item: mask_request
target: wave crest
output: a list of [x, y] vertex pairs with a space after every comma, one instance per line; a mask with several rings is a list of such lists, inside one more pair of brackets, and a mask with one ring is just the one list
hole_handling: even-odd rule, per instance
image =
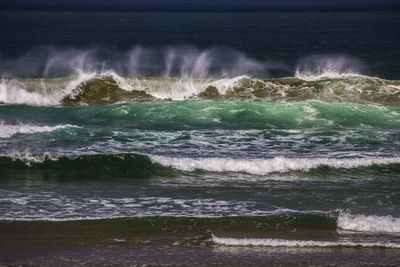
[[245, 76], [212, 80], [169, 78], [124, 78], [111, 71], [108, 71], [100, 74], [90, 73], [82, 73], [76, 77], [41, 79], [2, 79], [0, 83], [0, 102], [6, 104], [24, 104], [45, 106], [50, 105], [104, 105], [122, 102], [135, 102], [161, 100], [209, 100], [228, 101], [237, 100], [275, 102], [287, 101], [294, 102], [310, 100], [315, 100], [327, 102], [342, 102], [368, 104], [377, 104], [393, 106], [400, 106], [400, 81], [388, 81], [377, 78], [358, 75], [350, 75], [333, 78], [326, 77], [311, 81], [292, 78], [265, 80], [256, 79]]
[[[17, 59], [3, 61], [0, 71], [3, 78], [0, 83], [0, 104], [23, 104], [44, 106], [53, 105], [103, 105], [121, 102], [150, 101], [157, 99], [168, 100], [202, 99], [221, 100], [253, 100], [270, 102], [287, 101], [319, 100], [327, 102], [343, 102], [400, 106], [400, 81], [389, 81], [361, 75], [364, 66], [359, 60], [345, 55], [313, 55], [301, 59], [294, 70], [282, 63], [252, 58], [234, 49], [224, 48], [199, 49], [189, 46], [174, 46], [159, 48], [135, 47], [119, 57], [114, 56], [100, 61], [101, 56], [110, 52], [97, 49], [87, 50], [67, 49], [63, 50], [52, 48], [35, 50]], [[278, 71], [285, 73], [277, 77], [295, 76], [291, 78], [269, 79], [270, 73]], [[39, 78], [10, 78], [12, 77], [41, 77]]]
[[[137, 171], [141, 168], [154, 169], [158, 169], [160, 166], [164, 168], [173, 168], [177, 170], [190, 172], [200, 170], [214, 172], [240, 172], [258, 175], [265, 175], [271, 173], [283, 173], [295, 171], [302, 171], [306, 172], [324, 166], [332, 168], [341, 168], [348, 169], [378, 165], [400, 164], [400, 158], [396, 157], [390, 158], [345, 158], [341, 159], [333, 158], [290, 158], [278, 157], [267, 159], [244, 159], [222, 158], [182, 158], [153, 155], [131, 154], [114, 154], [104, 155], [100, 154], [78, 155], [69, 155], [71, 156], [52, 154], [37, 155], [17, 154], [11, 155], [1, 155], [0, 162], [5, 169], [8, 165], [11, 168], [22, 167], [21, 163], [28, 167], [41, 168], [55, 168], [60, 169], [69, 168], [74, 165], [90, 166], [100, 163], [109, 168], [117, 168], [123, 166], [126, 171]], [[60, 126], [63, 127], [71, 127], [69, 126]]]
[[19, 124], [15, 125], [5, 124], [4, 122], [0, 122], [0, 138], [9, 138], [17, 134], [30, 134], [48, 132], [56, 131], [56, 130], [68, 128], [73, 127], [78, 127], [76, 126], [67, 124], [63, 125], [49, 126], [45, 126], [26, 124]]
[[363, 167], [373, 165], [383, 165], [400, 163], [400, 158], [350, 158], [346, 159], [328, 158], [288, 158], [280, 157], [269, 159], [238, 159], [216, 158], [174, 158], [154, 155], [150, 157], [153, 162], [169, 167], [184, 171], [202, 170], [216, 172], [241, 172], [259, 175], [265, 175], [270, 173], [279, 172], [281, 173], [293, 171], [307, 171], [322, 166], [326, 166], [334, 168], [352, 168]]
[[216, 245], [233, 246], [254, 246], [277, 247], [372, 247], [389, 248], [393, 248], [400, 249], [400, 244], [395, 243], [391, 242], [362, 242], [340, 241], [327, 241], [305, 240], [276, 239], [272, 239], [268, 238], [264, 239], [258, 238], [228, 238], [212, 236], [212, 240]]

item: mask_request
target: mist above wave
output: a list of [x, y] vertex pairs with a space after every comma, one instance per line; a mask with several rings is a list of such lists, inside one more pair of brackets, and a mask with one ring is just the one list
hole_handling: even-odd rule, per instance
[[129, 77], [173, 77], [197, 79], [215, 79], [227, 77], [233, 77], [245, 74], [255, 77], [264, 78], [270, 77], [270, 71], [275, 69], [290, 72], [290, 68], [286, 64], [266, 59], [262, 60], [250, 57], [243, 53], [231, 48], [218, 48], [200, 49], [190, 46], [145, 47], [138, 45], [123, 53], [102, 49], [59, 49], [52, 47], [37, 48], [17, 58], [3, 59], [0, 65], [0, 72], [3, 77], [11, 77], [46, 78], [63, 77], [85, 73], [102, 73], [111, 70], [120, 76]]
[[294, 76], [305, 80], [320, 77], [329, 77], [350, 74], [361, 74], [366, 68], [360, 60], [341, 54], [330, 54], [310, 55], [300, 58], [295, 64], [277, 60], [255, 58], [229, 47], [214, 47], [206, 49], [201, 49], [191, 46], [146, 47], [138, 45], [125, 52], [119, 52], [100, 48], [84, 49], [45, 47], [39, 47], [15, 58], [1, 57], [0, 68], [0, 75], [4, 78], [49, 78], [75, 76], [85, 73], [94, 73], [99, 74], [110, 71], [122, 77], [174, 77], [186, 79], [214, 79], [231, 78], [244, 75], [260, 79]]
[[344, 55], [337, 54], [339, 55], [313, 55], [305, 57], [299, 60], [296, 67], [295, 76], [300, 79], [309, 81], [318, 80], [322, 78], [339, 78], [349, 76], [359, 75], [365, 67], [361, 61], [357, 59]]

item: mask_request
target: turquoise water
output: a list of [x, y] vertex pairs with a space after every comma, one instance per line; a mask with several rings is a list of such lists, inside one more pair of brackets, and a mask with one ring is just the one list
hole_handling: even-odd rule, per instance
[[[153, 216], [221, 217], [228, 216], [266, 216], [277, 214], [342, 214], [346, 216], [356, 216], [350, 227], [363, 227], [373, 232], [388, 228], [390, 232], [398, 232], [399, 222], [395, 218], [387, 225], [388, 216], [398, 217], [399, 196], [398, 191], [400, 158], [398, 154], [399, 108], [391, 107], [351, 104], [330, 104], [319, 102], [276, 103], [248, 102], [179, 101], [166, 103], [128, 103], [97, 107], [57, 107], [1, 106], [0, 111], [2, 118], [1, 166], [3, 198], [1, 202], [2, 218], [8, 220], [66, 220]], [[377, 216], [378, 225], [371, 224], [367, 216]]]

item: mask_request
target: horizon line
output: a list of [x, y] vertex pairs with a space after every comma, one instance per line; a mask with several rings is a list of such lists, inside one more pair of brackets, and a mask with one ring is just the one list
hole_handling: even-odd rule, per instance
[[211, 6], [199, 7], [179, 7], [155, 6], [151, 7], [147, 6], [132, 7], [120, 6], [92, 6], [88, 5], [76, 6], [48, 6], [26, 5], [22, 6], [14, 5], [0, 6], [0, 11], [109, 11], [132, 12], [345, 12], [347, 11], [352, 12], [391, 11], [400, 11], [400, 6], [383, 6], [347, 7], [342, 6], [332, 7], [261, 7], [253, 6], [243, 7], [233, 6], [227, 7], [219, 6], [209, 7]]

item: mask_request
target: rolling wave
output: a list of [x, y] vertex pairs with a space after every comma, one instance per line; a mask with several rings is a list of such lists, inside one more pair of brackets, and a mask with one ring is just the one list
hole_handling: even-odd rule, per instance
[[[343, 102], [400, 106], [400, 82], [387, 80], [361, 75], [364, 66], [362, 62], [349, 56], [337, 54], [310, 55], [300, 59], [294, 68], [289, 67], [284, 63], [257, 60], [233, 49], [226, 48], [222, 49], [218, 48], [202, 50], [190, 46], [170, 47], [155, 49], [136, 46], [123, 57], [108, 61], [100, 60], [101, 56], [105, 51], [68, 49], [64, 50], [50, 49], [38, 57], [36, 52], [15, 60], [10, 59], [1, 70], [2, 78], [0, 84], [0, 104], [23, 104], [44, 106], [59, 105], [106, 105], [121, 102], [200, 99], [261, 101], [270, 102], [316, 100], [328, 102]], [[267, 79], [272, 71], [282, 71], [293, 78]], [[34, 62], [28, 66], [20, 66], [21, 58], [25, 62]]]
[[0, 157], [0, 167], [5, 177], [12, 179], [20, 179], [24, 177], [39, 178], [47, 177], [51, 173], [51, 178], [84, 179], [101, 179], [103, 178], [108, 179], [111, 177], [118, 178], [123, 177], [138, 178], [147, 177], [148, 174], [160, 172], [160, 166], [152, 162], [149, 157], [143, 155], [133, 154], [99, 155], [64, 156], [48, 154], [34, 155], [16, 154], [9, 156], [4, 156]]
[[[12, 108], [0, 105], [0, 114], [7, 117], [7, 124], [16, 124], [21, 117], [26, 125], [32, 121], [36, 124], [69, 124], [87, 127], [94, 126], [98, 123], [112, 127], [128, 126], [134, 129], [181, 130], [206, 129], [295, 129], [319, 129], [330, 130], [353, 129], [372, 129], [395, 130], [400, 128], [400, 113], [397, 108], [354, 104], [330, 104], [313, 101], [309, 102], [285, 103], [276, 103], [237, 101], [178, 101], [165, 103], [129, 103], [97, 107], [81, 107], [67, 108], [16, 106]], [[55, 115], [50, 119], [48, 114]]]
[[345, 230], [355, 231], [362, 232], [367, 232], [390, 233], [400, 233], [400, 218], [395, 218], [389, 215], [388, 216], [364, 215], [356, 214], [342, 213], [338, 216], [337, 225], [338, 227]]
[[[335, 240], [334, 241], [318, 240], [304, 240], [286, 239], [264, 238], [241, 238], [219, 237], [212, 235], [212, 240], [216, 245], [233, 246], [253, 246], [276, 247], [371, 247], [400, 249], [400, 244], [397, 242], [391, 242], [386, 240], [383, 242], [379, 241], [372, 242], [367, 240], [363, 241]], [[396, 235], [400, 233], [400, 218], [395, 218], [389, 215], [387, 216], [365, 215], [361, 214], [351, 214], [340, 211], [337, 216], [336, 223], [337, 230], [341, 229], [351, 231], [373, 234], [378, 234], [383, 233]], [[322, 215], [313, 215], [316, 216], [324, 216]], [[328, 217], [333, 216], [328, 214]]]
[[[219, 233], [229, 231], [232, 226], [237, 231], [243, 233], [255, 233], [263, 235], [277, 231], [284, 233], [289, 233], [296, 229], [300, 231], [315, 230], [327, 231], [327, 233], [338, 235], [357, 234], [368, 233], [372, 235], [384, 233], [391, 236], [396, 237], [400, 232], [399, 226], [400, 222], [400, 218], [385, 216], [354, 214], [344, 212], [339, 210], [328, 212], [307, 212], [279, 210], [259, 215], [226, 216], [216, 215], [211, 216], [203, 215], [158, 215], [153, 216], [150, 214], [140, 216], [126, 217], [112, 217], [108, 216], [95, 217], [91, 216], [85, 217], [52, 217], [46, 214], [29, 217], [18, 216], [14, 217], [0, 217], [0, 225], [10, 221], [22, 224], [25, 222], [43, 222], [42, 225], [54, 223], [75, 224], [78, 226], [84, 224], [95, 224], [98, 222], [103, 225], [112, 225], [119, 224], [127, 226], [127, 224], [133, 225], [139, 225], [144, 229], [148, 229], [161, 228], [165, 230], [172, 229], [176, 230], [181, 228], [206, 232], [210, 232]], [[237, 245], [243, 244], [250, 245], [267, 245], [274, 241], [268, 238], [268, 241], [247, 239], [243, 240], [237, 240], [229, 238], [225, 242], [221, 238], [219, 243], [229, 243]], [[347, 225], [342, 222], [348, 218], [352, 218], [352, 225]], [[392, 225], [396, 224], [398, 226], [387, 228], [389, 219]], [[149, 199], [145, 198], [140, 201], [148, 204]], [[158, 205], [164, 205], [165, 201], [160, 199]], [[294, 243], [293, 246], [302, 246], [301, 243]], [[303, 246], [311, 246], [311, 244], [304, 243]], [[356, 230], [354, 226], [359, 226]], [[277, 242], [276, 247], [281, 242]], [[366, 224], [370, 227], [365, 228]], [[344, 232], [341, 230], [348, 230]]]
[[391, 242], [362, 242], [340, 241], [326, 241], [304, 240], [273, 239], [268, 238], [264, 239], [256, 238], [226, 238], [213, 236], [212, 241], [218, 245], [233, 246], [254, 246], [277, 247], [341, 247], [366, 247], [389, 248], [400, 249], [400, 244]]
[[48, 132], [56, 131], [56, 130], [74, 127], [75, 129], [77, 126], [67, 124], [63, 125], [50, 126], [42, 125], [44, 126], [39, 125], [25, 124], [20, 124], [14, 125], [6, 124], [2, 122], [1, 124], [0, 122], [0, 138], [9, 138], [17, 134], [30, 134]]
[[[191, 172], [198, 170], [212, 172], [238, 172], [259, 175], [267, 175], [271, 173], [308, 172], [323, 167], [328, 167], [334, 169], [350, 169], [375, 167], [392, 165], [395, 171], [400, 163], [400, 158], [344, 158], [340, 159], [334, 158], [289, 158], [279, 157], [268, 159], [240, 159], [218, 158], [177, 158], [153, 155], [127, 154], [90, 155], [70, 156], [48, 155], [47, 154], [35, 156], [14, 154], [0, 157], [0, 167], [5, 174], [9, 172], [14, 173], [30, 171], [34, 172], [47, 171], [52, 171], [54, 175], [59, 174], [65, 176], [73, 176], [76, 172], [80, 173], [82, 177], [110, 177], [114, 176], [137, 177], [161, 171], [165, 174], [169, 173], [172, 174], [178, 171]], [[64, 171], [68, 169], [68, 173]]]
[[259, 175], [265, 175], [269, 173], [283, 173], [293, 171], [308, 171], [323, 166], [334, 168], [345, 168], [347, 169], [363, 167], [374, 165], [400, 164], [400, 158], [349, 158], [345, 159], [329, 158], [288, 158], [280, 157], [269, 159], [238, 159], [216, 158], [200, 158], [196, 159], [192, 158], [175, 158], [159, 156], [150, 156], [151, 160], [162, 165], [185, 171], [189, 171], [202, 170], [216, 172], [241, 172]]
[[107, 72], [102, 74], [89, 73], [83, 73], [75, 77], [65, 78], [11, 79], [3, 79], [0, 83], [0, 103], [7, 104], [23, 104], [44, 106], [49, 105], [63, 105], [67, 106], [76, 105], [84, 106], [91, 105], [99, 106], [122, 102], [138, 102], [184, 100], [217, 100], [221, 101], [232, 100], [260, 101], [269, 102], [280, 102], [284, 101], [295, 102], [309, 100], [315, 100], [327, 102], [342, 102], [366, 104], [376, 104], [400, 107], [400, 82], [353, 74], [339, 75], [321, 75], [314, 79], [287, 78], [267, 80], [254, 79], [247, 76], [241, 76], [216, 80], [180, 78], [123, 78], [112, 72]]

